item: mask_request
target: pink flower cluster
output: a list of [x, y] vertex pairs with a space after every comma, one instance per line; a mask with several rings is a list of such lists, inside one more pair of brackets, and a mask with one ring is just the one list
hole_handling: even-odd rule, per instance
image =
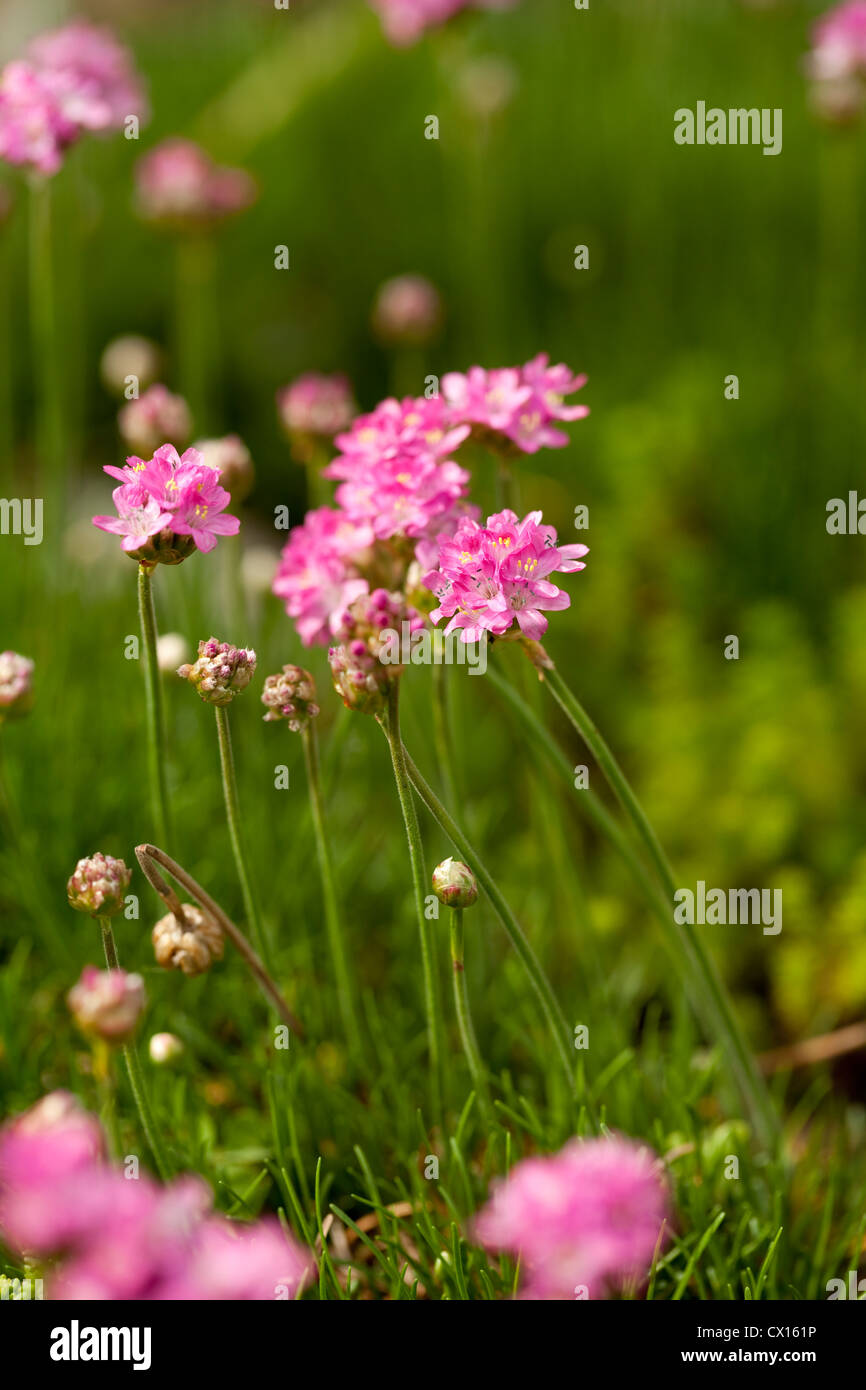
[[602, 1297], [614, 1287], [646, 1277], [669, 1214], [669, 1196], [658, 1159], [648, 1150], [622, 1138], [572, 1141], [556, 1155], [530, 1158], [516, 1165], [507, 1179], [496, 1186], [486, 1207], [476, 1216], [474, 1237], [486, 1248], [518, 1255], [525, 1275], [520, 1297], [532, 1300], [567, 1300]]
[[247, 208], [255, 201], [257, 190], [255, 180], [245, 170], [217, 165], [203, 149], [192, 141], [180, 138], [171, 138], [161, 143], [141, 158], [136, 167], [136, 202], [140, 214], [145, 220], [184, 229], [211, 225]]
[[303, 523], [292, 530], [283, 551], [272, 591], [285, 602], [287, 613], [293, 620], [304, 645], [328, 645], [336, 631], [342, 614], [351, 602], [368, 591], [368, 582], [359, 575], [356, 565], [361, 554], [373, 544], [373, 529], [367, 524], [357, 524], [335, 509], [323, 507], [308, 512]]
[[0, 74], [0, 158], [51, 176], [60, 168], [64, 151], [84, 133], [119, 129], [128, 117], [146, 118], [147, 112], [143, 88], [127, 49], [108, 31], [79, 21], [34, 39], [25, 58], [10, 62]]
[[104, 470], [122, 483], [112, 494], [117, 516], [94, 516], [93, 524], [103, 530], [123, 537], [122, 548], [130, 557], [145, 563], [178, 563], [196, 548], [206, 554], [216, 546], [217, 537], [237, 534], [240, 526], [238, 518], [225, 513], [224, 509], [231, 499], [214, 470], [204, 464], [197, 450], [190, 448], [180, 457], [173, 445], [164, 444], [148, 462], [132, 455], [123, 469], [108, 464]]
[[846, 0], [823, 15], [816, 21], [812, 33], [813, 46], [809, 64], [811, 76], [819, 80], [835, 80], [866, 74], [866, 0]]
[[467, 374], [450, 373], [443, 376], [442, 387], [451, 418], [470, 422], [482, 436], [489, 434], [505, 436], [519, 451], [532, 454], [544, 447], [561, 447], [569, 444], [569, 437], [555, 426], [558, 421], [576, 421], [589, 415], [589, 408], [582, 405], [567, 406], [564, 397], [581, 389], [587, 381], [586, 375], [575, 375], [563, 364], [550, 367], [547, 354], [540, 354], [522, 367], [487, 370], [480, 367], [472, 367]]
[[157, 383], [152, 385], [138, 397], [128, 401], [118, 412], [118, 427], [121, 437], [128, 448], [143, 453], [152, 453], [162, 440], [168, 440], [177, 447], [188, 443], [192, 428], [190, 410], [184, 398], [169, 391], [165, 385]]
[[277, 405], [281, 420], [288, 434], [306, 434], [333, 439], [338, 432], [348, 428], [357, 410], [348, 378], [341, 374], [330, 375], [308, 371], [277, 392]]
[[508, 7], [512, 0], [371, 0], [372, 5], [380, 14], [385, 32], [391, 42], [401, 46], [413, 43], [429, 28], [443, 24], [459, 12], [469, 7], [495, 9]]
[[460, 629], [463, 642], [480, 641], [485, 632], [502, 637], [516, 621], [523, 636], [539, 641], [549, 625], [544, 612], [565, 609], [571, 604], [569, 595], [549, 581], [553, 572], [568, 573], [586, 568], [580, 558], [589, 552], [585, 544], [558, 545], [555, 528], [541, 524], [541, 511], [530, 512], [521, 522], [513, 511], [506, 510], [488, 517], [486, 527], [469, 517], [462, 519], [453, 537], [440, 537], [438, 566], [424, 577], [424, 583], [439, 598], [439, 605], [430, 615], [434, 623], [448, 617], [447, 633]]
[[144, 1175], [132, 1181], [106, 1162], [104, 1137], [97, 1121], [70, 1095], [58, 1090], [0, 1129], [0, 1233], [10, 1246], [38, 1260], [60, 1257], [47, 1282], [51, 1298], [69, 1300], [266, 1300], [294, 1296], [313, 1264], [310, 1254], [285, 1236], [276, 1218], [265, 1218], [245, 1227], [213, 1213], [211, 1193], [199, 1178], [182, 1177], [161, 1188]]

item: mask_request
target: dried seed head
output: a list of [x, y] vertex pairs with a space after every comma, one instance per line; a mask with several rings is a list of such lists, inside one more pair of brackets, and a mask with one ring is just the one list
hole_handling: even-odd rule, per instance
[[67, 1002], [76, 1022], [83, 1032], [111, 1042], [123, 1043], [133, 1034], [146, 1003], [144, 982], [141, 976], [120, 970], [99, 971], [94, 966], [86, 966], [78, 982], [68, 993]]
[[178, 668], [178, 675], [194, 685], [202, 699], [217, 706], [226, 706], [250, 683], [256, 668], [256, 653], [250, 649], [237, 648], [227, 643], [223, 643], [213, 638], [198, 643], [198, 658], [192, 665], [186, 664]]
[[224, 944], [222, 932], [213, 920], [198, 908], [190, 904], [183, 904], [184, 927], [171, 912], [158, 921], [151, 932], [157, 963], [165, 969], [180, 969], [186, 976], [195, 976], [208, 970], [214, 960], [222, 959]]
[[87, 913], [92, 916], [111, 917], [123, 911], [125, 895], [131, 881], [131, 871], [122, 860], [98, 853], [79, 861], [67, 885], [68, 904], [76, 910]]
[[440, 863], [433, 871], [432, 880], [433, 889], [440, 902], [454, 909], [469, 907], [475, 903], [478, 895], [477, 883], [474, 875], [466, 864], [451, 857]]
[[265, 721], [285, 720], [291, 732], [300, 732], [309, 726], [311, 719], [320, 714], [319, 706], [316, 702], [317, 692], [311, 674], [299, 666], [288, 664], [283, 666], [282, 672], [266, 677], [261, 700], [269, 708], [264, 717]]

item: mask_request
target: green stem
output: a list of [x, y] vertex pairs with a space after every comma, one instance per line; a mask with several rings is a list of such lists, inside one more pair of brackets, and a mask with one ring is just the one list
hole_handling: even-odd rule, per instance
[[700, 935], [687, 925], [676, 922], [674, 911], [676, 887], [671, 868], [651, 824], [607, 743], [551, 662], [543, 668], [544, 682], [597, 762], [610, 786], [632, 823], [647, 852], [662, 888], [667, 909], [659, 916], [668, 934], [685, 955], [694, 987], [693, 994], [705, 1022], [711, 1020], [714, 1031], [724, 1049], [760, 1136], [770, 1146], [777, 1144], [779, 1133], [778, 1118], [754, 1059], [738, 1023], [730, 1000]]
[[[154, 1122], [138, 1054], [134, 1044], [130, 1042], [123, 1045], [122, 1050], [135, 1103], [137, 1108], [142, 1129], [151, 1152], [160, 1178], [165, 1182], [172, 1176], [172, 1170], [163, 1147], [158, 1128]], [[120, 970], [115, 941], [109, 918], [99, 918], [105, 957], [109, 970]]]
[[550, 1030], [556, 1053], [562, 1065], [571, 1091], [575, 1088], [575, 1078], [568, 1044], [570, 1037], [569, 1028], [549, 982], [532, 948], [499, 888], [472, 845], [425, 780], [410, 756], [404, 748], [406, 773], [416, 791], [457, 851], [461, 859], [467, 863], [480, 883], [509, 938], [539, 999]]
[[450, 943], [455, 1011], [462, 1043], [475, 1089], [485, 1114], [490, 1116], [490, 1099], [471, 1016], [464, 967], [464, 943], [463, 908], [452, 910], [450, 928]]
[[318, 743], [315, 725], [312, 721], [302, 732], [302, 736], [318, 862], [320, 871], [326, 927], [337, 989], [337, 998], [347, 1042], [357, 1059], [363, 1055], [363, 1047], [358, 1019], [354, 1003], [355, 993], [348, 964], [340, 909], [337, 895], [320, 785]]
[[163, 845], [172, 845], [166, 770], [165, 732], [161, 682], [157, 659], [157, 630], [152, 587], [152, 571], [143, 565], [138, 566], [138, 599], [144, 666], [149, 776], [154, 836]]
[[433, 680], [432, 721], [434, 744], [441, 779], [445, 794], [445, 803], [452, 809], [458, 805], [458, 799], [451, 742], [447, 699], [446, 668], [445, 664], [434, 664], [432, 672]]
[[269, 954], [257, 897], [249, 870], [243, 837], [232, 746], [227, 707], [215, 706], [215, 713], [219, 745], [223, 791], [230, 837], [246, 915], [257, 947], [270, 968]]
[[29, 294], [34, 382], [36, 386], [36, 420], [37, 452], [40, 469], [62, 486], [65, 479], [66, 463], [63, 424], [63, 376], [57, 360], [57, 330], [52, 230], [51, 188], [49, 180], [35, 177], [30, 183], [29, 218]]
[[399, 680], [389, 682], [387, 734], [397, 791], [407, 837], [421, 950], [434, 1122], [440, 1122], [442, 1115], [442, 1082], [443, 1034], [441, 1005], [428, 920], [425, 915], [425, 900], [426, 884], [422, 843], [416, 810], [409, 782], [408, 762], [400, 735], [399, 708]]
[[176, 306], [175, 341], [181, 391], [189, 404], [197, 436], [206, 435], [216, 427], [212, 415], [213, 391], [217, 350], [217, 335], [214, 319], [215, 250], [212, 241], [206, 236], [180, 235], [176, 247]]

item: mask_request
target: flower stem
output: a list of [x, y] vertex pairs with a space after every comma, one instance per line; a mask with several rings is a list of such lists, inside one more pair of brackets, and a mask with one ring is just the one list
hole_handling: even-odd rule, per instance
[[302, 737], [317, 855], [320, 873], [326, 926], [331, 954], [340, 1012], [347, 1041], [355, 1056], [360, 1058], [364, 1052], [354, 1000], [355, 995], [347, 960], [342, 921], [338, 900], [320, 785], [318, 745], [315, 723], [311, 722], [302, 732]]
[[37, 394], [36, 414], [38, 465], [62, 487], [66, 472], [66, 455], [63, 430], [63, 378], [57, 360], [57, 331], [54, 262], [52, 242], [52, 194], [49, 180], [33, 176], [30, 186], [29, 211], [29, 296], [33, 371]]
[[660, 883], [666, 903], [666, 911], [659, 916], [668, 934], [685, 955], [700, 1015], [711, 1025], [724, 1049], [760, 1136], [771, 1147], [778, 1142], [779, 1130], [778, 1118], [755, 1061], [741, 1030], [731, 1002], [702, 939], [693, 929], [676, 921], [674, 909], [676, 887], [671, 868], [652, 826], [609, 746], [549, 658], [541, 671], [543, 680], [598, 764], [644, 846]]
[[229, 830], [236, 867], [240, 883], [245, 913], [258, 949], [267, 960], [268, 950], [258, 900], [249, 870], [243, 837], [230, 730], [227, 707], [215, 706], [215, 713], [219, 745], [223, 791]]
[[462, 1043], [475, 1089], [485, 1115], [490, 1116], [490, 1099], [471, 1016], [464, 967], [464, 942], [463, 909], [459, 908], [451, 911], [450, 935], [454, 1004]]
[[155, 836], [163, 843], [172, 843], [166, 771], [165, 729], [161, 687], [156, 648], [157, 630], [152, 587], [152, 571], [144, 565], [138, 565], [138, 599], [144, 667], [149, 773], [152, 812]]
[[[133, 1042], [123, 1044], [122, 1050], [135, 1103], [137, 1108], [142, 1129], [151, 1152], [160, 1178], [165, 1182], [172, 1176], [172, 1170], [163, 1147], [158, 1128], [154, 1122], [138, 1054]], [[120, 970], [112, 927], [108, 918], [99, 918], [105, 957], [109, 970]]]
[[444, 789], [446, 805], [453, 810], [457, 805], [458, 801], [449, 723], [449, 714], [447, 700], [446, 669], [444, 664], [434, 663], [432, 670], [433, 691], [432, 710], [432, 724], [434, 744], [442, 785]]
[[556, 1053], [562, 1065], [571, 1091], [575, 1088], [575, 1077], [568, 1045], [570, 1035], [567, 1023], [548, 980], [532, 948], [494, 879], [467, 838], [425, 780], [405, 748], [403, 752], [407, 776], [418, 794], [464, 861], [469, 865], [481, 885], [509, 938], [539, 999], [548, 1024]]
[[407, 837], [421, 950], [428, 1038], [432, 1104], [434, 1122], [440, 1122], [442, 1117], [442, 1085], [443, 1031], [441, 1005], [429, 926], [425, 913], [425, 891], [427, 887], [424, 870], [423, 849], [415, 804], [412, 797], [405, 751], [401, 740], [399, 714], [399, 680], [389, 682], [387, 725], [385, 729], [388, 740], [397, 791]]

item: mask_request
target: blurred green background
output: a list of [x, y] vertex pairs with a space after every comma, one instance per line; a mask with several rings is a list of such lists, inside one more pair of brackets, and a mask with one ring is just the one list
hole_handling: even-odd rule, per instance
[[[252, 449], [259, 481], [244, 514], [246, 547], [278, 549], [270, 519], [279, 502], [301, 520], [306, 483], [278, 429], [274, 391], [305, 369], [346, 371], [366, 410], [396, 386], [420, 394], [426, 374], [521, 362], [542, 349], [588, 375], [589, 419], [571, 428], [572, 445], [522, 462], [522, 503], [592, 549], [587, 570], [568, 584], [574, 604], [551, 623], [549, 648], [619, 753], [685, 885], [783, 888], [784, 932], [773, 938], [752, 927], [707, 928], [759, 1049], [861, 1018], [866, 990], [866, 641], [866, 540], [826, 534], [826, 501], [861, 486], [864, 413], [863, 131], [824, 129], [809, 111], [802, 61], [817, 4], [607, 0], [579, 13], [567, 0], [525, 0], [509, 13], [468, 16], [408, 50], [392, 50], [363, 0], [295, 0], [285, 13], [265, 0], [76, 5], [74, 12], [115, 25], [148, 79], [154, 116], [139, 140], [84, 141], [55, 181], [55, 254], [73, 484], [61, 509], [34, 458], [26, 299], [26, 187], [10, 175], [18, 205], [0, 235], [11, 470], [2, 495], [46, 496], [46, 539], [41, 549], [0, 538], [0, 643], [35, 658], [38, 701], [32, 718], [3, 730], [6, 764], [27, 847], [5, 845], [0, 862], [3, 974], [0, 1097], [10, 1108], [33, 1099], [31, 1059], [44, 1086], [69, 1079], [62, 994], [97, 945], [65, 906], [63, 885], [77, 858], [98, 848], [125, 857], [149, 834], [139, 668], [123, 658], [124, 636], [136, 632], [134, 567], [88, 517], [107, 508], [112, 484], [100, 467], [121, 458], [113, 402], [98, 382], [99, 353], [117, 333], [143, 332], [166, 346], [166, 382], [177, 389], [175, 242], [138, 222], [131, 205], [133, 161], [160, 139], [182, 132], [259, 179], [259, 202], [217, 234], [213, 409], [195, 433], [239, 432]], [[634, 1020], [672, 979], [650, 916], [615, 857], [584, 825], [577, 793], [550, 814], [534, 768], [485, 683], [459, 672], [460, 757], [466, 817], [556, 979], [569, 1017], [581, 1018], [591, 953], [598, 950], [612, 1006]], [[321, 686], [330, 803], [357, 969], [412, 1056], [422, 1047], [417, 972], [397, 999], [387, 994], [415, 945], [397, 813], [381, 736], [371, 721], [353, 718], [344, 741], [321, 650], [308, 656], [251, 562], [243, 616], [230, 594], [227, 543], [156, 578], [160, 629], [256, 645], [262, 676], [287, 660], [307, 660]], [[260, 724], [256, 692], [232, 710], [251, 849], [286, 981], [301, 1014], [331, 1013], [299, 748], [283, 731]], [[233, 912], [240, 911], [222, 815], [211, 713], [184, 688], [168, 687], [180, 859]], [[407, 270], [431, 277], [446, 302], [443, 334], [414, 361], [395, 359], [373, 339], [369, 310], [380, 282]], [[673, 142], [673, 111], [697, 103], [783, 108], [784, 150], [776, 159], [755, 148], [681, 148]], [[227, 966], [203, 982], [165, 975], [153, 984], [153, 1026], [207, 1030], [217, 1018], [230, 1048], [256, 998], [240, 1003]], [[510, 1056], [499, 980], [523, 990], [492, 927], [469, 942], [480, 1018], [495, 1063]], [[7, 2], [0, 17], [0, 59], [9, 59], [31, 34], [72, 14], [62, 5]], [[423, 671], [406, 678], [406, 742], [430, 766], [429, 696]], [[150, 968], [145, 924], [158, 906], [137, 873], [143, 924], [120, 927], [123, 963]], [[473, 497], [492, 510], [492, 473], [480, 464]], [[583, 752], [549, 707], [545, 710], [577, 764]], [[850, 1061], [837, 1079], [861, 1096], [863, 1076]], [[291, 791], [273, 790], [275, 763], [291, 764]], [[576, 505], [590, 507], [588, 536], [570, 530]], [[740, 661], [723, 659], [725, 635], [740, 636]], [[277, 244], [290, 247], [291, 270], [273, 269]], [[589, 246], [590, 270], [574, 269], [574, 246]], [[440, 139], [424, 140], [427, 115], [439, 116]], [[725, 400], [724, 379], [739, 376], [740, 399]], [[446, 847], [430, 834], [431, 866]]]

